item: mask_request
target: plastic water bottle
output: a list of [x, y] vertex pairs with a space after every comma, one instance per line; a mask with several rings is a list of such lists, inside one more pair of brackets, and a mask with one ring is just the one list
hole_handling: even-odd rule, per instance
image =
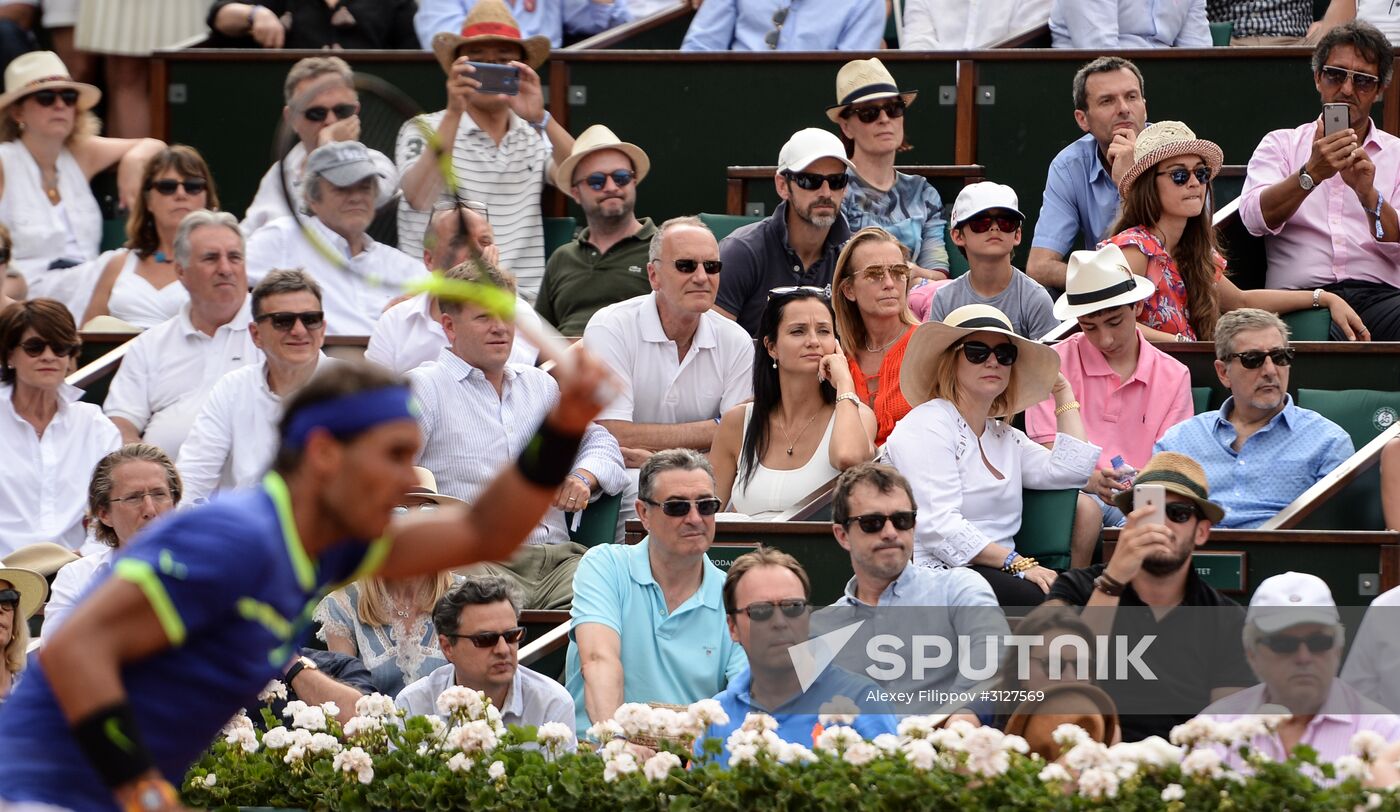
[[1125, 461], [1121, 455], [1116, 455], [1110, 460], [1113, 467], [1112, 473], [1116, 480], [1125, 486], [1130, 486], [1137, 473], [1136, 469]]

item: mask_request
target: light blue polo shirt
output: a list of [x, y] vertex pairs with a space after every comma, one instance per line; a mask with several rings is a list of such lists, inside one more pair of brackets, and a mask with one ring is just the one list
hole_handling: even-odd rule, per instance
[[624, 702], [657, 702], [683, 705], [714, 696], [724, 690], [733, 676], [748, 669], [745, 651], [729, 637], [722, 599], [725, 574], [705, 556], [702, 587], [673, 612], [668, 612], [663, 592], [651, 573], [648, 538], [635, 545], [607, 544], [591, 548], [580, 561], [575, 574], [570, 637], [566, 660], [566, 686], [575, 702], [579, 736], [591, 725], [585, 706], [584, 685], [574, 631], [582, 624], [598, 623], [614, 630], [620, 636]]

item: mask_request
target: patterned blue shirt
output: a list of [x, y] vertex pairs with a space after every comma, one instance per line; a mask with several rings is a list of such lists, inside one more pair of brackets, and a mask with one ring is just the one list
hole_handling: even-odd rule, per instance
[[945, 241], [946, 224], [942, 212], [943, 205], [939, 194], [925, 178], [897, 172], [895, 184], [884, 192], [867, 185], [857, 172], [849, 171], [850, 180], [842, 205], [842, 210], [853, 233], [867, 227], [878, 226], [895, 236], [910, 252], [919, 268], [948, 270], [948, 253]]
[[1092, 134], [1086, 134], [1063, 149], [1051, 163], [1042, 200], [1042, 207], [1035, 227], [1032, 247], [1050, 249], [1063, 256], [1073, 248], [1076, 235], [1082, 235], [1082, 246], [1092, 251], [1100, 240], [1107, 238], [1121, 200], [1117, 187], [1101, 161], [1097, 142]]
[[[885, 29], [885, 4], [880, 0], [706, 0], [696, 13], [681, 46], [681, 51], [771, 51], [766, 40], [773, 31], [778, 30], [777, 50], [786, 51], [877, 50], [881, 48]], [[773, 21], [777, 14], [786, 14], [780, 29]]]
[[1211, 500], [1225, 507], [1226, 516], [1217, 526], [1224, 528], [1253, 528], [1266, 521], [1353, 454], [1354, 447], [1349, 435], [1339, 426], [1314, 411], [1298, 408], [1289, 395], [1283, 410], [1246, 440], [1238, 453], [1232, 449], [1237, 433], [1228, 418], [1233, 405], [1233, 397], [1227, 399], [1218, 411], [1202, 413], [1170, 429], [1154, 446], [1153, 452], [1170, 451], [1186, 454], [1201, 464], [1207, 476]]

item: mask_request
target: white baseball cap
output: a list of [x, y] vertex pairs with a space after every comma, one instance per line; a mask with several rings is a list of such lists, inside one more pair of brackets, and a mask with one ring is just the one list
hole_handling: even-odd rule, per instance
[[1340, 617], [1328, 585], [1315, 575], [1290, 571], [1266, 579], [1259, 585], [1250, 602], [1246, 621], [1265, 634], [1272, 634], [1298, 625], [1311, 623], [1334, 626], [1340, 624]]
[[987, 181], [982, 181], [965, 186], [956, 198], [950, 218], [951, 226], [956, 227], [980, 213], [992, 209], [1004, 209], [1015, 213], [1022, 221], [1026, 218], [1019, 208], [1018, 196], [1010, 186]]
[[816, 128], [807, 128], [796, 132], [785, 144], [780, 151], [778, 171], [804, 171], [813, 163], [822, 158], [833, 158], [839, 160], [849, 169], [855, 169], [846, 156], [845, 149], [839, 138], [831, 132]]

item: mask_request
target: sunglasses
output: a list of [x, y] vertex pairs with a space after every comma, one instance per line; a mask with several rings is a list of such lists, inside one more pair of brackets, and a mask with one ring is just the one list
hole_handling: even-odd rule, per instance
[[784, 617], [791, 618], [799, 618], [810, 610], [810, 603], [804, 599], [785, 599], [778, 601], [760, 601], [752, 603], [745, 607], [734, 610], [730, 614], [745, 614], [753, 621], [763, 622], [773, 617], [775, 608], [780, 610]]
[[972, 341], [961, 345], [962, 352], [969, 362], [975, 364], [982, 364], [991, 356], [995, 356], [997, 363], [1003, 366], [1012, 366], [1018, 358], [1019, 350], [1015, 344], [1010, 342], [998, 345], [994, 348], [982, 342]]
[[444, 634], [443, 636], [452, 639], [467, 639], [477, 648], [487, 649], [495, 647], [500, 639], [504, 639], [508, 645], [516, 645], [521, 641], [526, 631], [524, 627], [517, 626], [500, 632], [484, 632], [472, 634]]
[[1015, 217], [983, 215], [964, 221], [961, 227], [967, 228], [974, 233], [980, 234], [988, 232], [995, 223], [999, 231], [1006, 233], [1013, 233], [1021, 226], [1021, 221]]
[[1277, 348], [1266, 351], [1262, 350], [1255, 350], [1233, 353], [1226, 356], [1224, 360], [1228, 363], [1230, 359], [1238, 358], [1242, 366], [1247, 369], [1257, 369], [1262, 366], [1266, 358], [1273, 361], [1275, 366], [1283, 367], [1290, 366], [1296, 354], [1294, 348]]
[[611, 178], [615, 185], [619, 188], [625, 187], [631, 183], [635, 176], [631, 170], [619, 169], [610, 173], [594, 172], [575, 182], [575, 184], [586, 183], [591, 190], [600, 191], [605, 188], [607, 179]]
[[713, 275], [721, 273], [722, 269], [722, 260], [716, 260], [676, 259], [673, 262], [674, 267], [680, 272], [684, 274], [693, 274], [697, 268], [703, 267], [706, 274]]
[[343, 120], [357, 115], [360, 109], [360, 105], [356, 103], [346, 103], [329, 106], [316, 106], [305, 109], [302, 114], [308, 121], [319, 123], [325, 121], [329, 114], [333, 112], [338, 120]]
[[0, 590], [0, 605], [17, 605], [20, 599], [20, 593], [13, 589]]
[[1185, 503], [1174, 502], [1165, 504], [1164, 511], [1167, 519], [1173, 523], [1180, 524], [1184, 524], [1200, 516], [1199, 509], [1194, 505]]
[[812, 191], [819, 190], [825, 182], [833, 192], [844, 189], [849, 181], [849, 176], [844, 173], [826, 175], [814, 173], [783, 170], [782, 175], [803, 190]]
[[1335, 639], [1334, 635], [1319, 632], [1301, 638], [1289, 635], [1276, 635], [1263, 638], [1259, 641], [1275, 653], [1286, 655], [1295, 653], [1304, 644], [1312, 654], [1317, 654], [1332, 650], [1335, 644]]
[[396, 505], [392, 510], [392, 514], [402, 516], [414, 511], [428, 513], [434, 512], [438, 509], [438, 505], [434, 503], [423, 503], [415, 505]]
[[915, 525], [916, 511], [909, 511], [899, 511], [889, 514], [874, 513], [851, 517], [846, 520], [845, 524], [846, 528], [852, 523], [858, 523], [863, 532], [872, 534], [882, 531], [887, 521], [893, 524], [896, 530], [905, 531], [912, 529]]
[[166, 489], [154, 489], [150, 491], [132, 494], [121, 498], [113, 498], [109, 500], [111, 504], [121, 504], [135, 508], [141, 506], [149, 497], [156, 506], [173, 503], [173, 495]]
[[30, 96], [40, 105], [46, 107], [52, 107], [56, 100], [62, 100], [68, 107], [75, 107], [79, 97], [78, 91], [73, 89], [64, 89], [60, 90], [47, 89], [36, 92]]
[[17, 345], [30, 357], [36, 358], [42, 355], [46, 349], [51, 349], [57, 357], [66, 357], [74, 355], [81, 349], [81, 343], [66, 343], [46, 340], [38, 338], [31, 338]]
[[1198, 182], [1204, 185], [1209, 183], [1211, 176], [1211, 169], [1206, 166], [1200, 166], [1188, 171], [1185, 167], [1177, 167], [1167, 171], [1155, 173], [1159, 176], [1167, 175], [1176, 186], [1185, 186], [1189, 181], [1190, 177], [1194, 175]]
[[307, 330], [314, 330], [324, 326], [324, 311], [305, 311], [303, 312], [284, 312], [266, 313], [259, 316], [254, 320], [260, 322], [266, 320], [270, 320], [275, 330], [282, 332], [290, 331], [297, 321], [301, 322]]
[[651, 500], [642, 500], [648, 504], [659, 507], [666, 516], [677, 518], [688, 516], [693, 505], [702, 517], [712, 516], [718, 512], [721, 506], [719, 498], [709, 497], [695, 500], [674, 499], [659, 503]]
[[814, 295], [824, 299], [829, 298], [829, 294], [826, 288], [811, 286], [783, 286], [770, 289], [768, 298], [770, 300], [776, 297], [783, 297], [801, 293]]
[[775, 28], [765, 36], [765, 43], [770, 50], [776, 50], [778, 45], [781, 31], [789, 12], [791, 4], [779, 10], [772, 16], [771, 21]]
[[175, 194], [178, 188], [182, 187], [187, 194], [196, 195], [205, 192], [208, 186], [208, 181], [203, 178], [188, 178], [182, 181], [171, 179], [164, 179], [152, 181], [146, 185], [146, 190], [153, 190], [164, 196], [170, 196]]
[[869, 282], [881, 282], [887, 274], [897, 283], [904, 281], [908, 276], [908, 265], [902, 264], [878, 265], [866, 266], [861, 272], [862, 276]]
[[480, 213], [483, 217], [488, 216], [488, 209], [485, 203], [472, 200], [453, 200], [441, 201], [441, 200], [434, 204], [433, 212], [442, 212], [465, 209]]
[[1322, 79], [1328, 84], [1335, 87], [1342, 87], [1350, 77], [1354, 89], [1359, 92], [1369, 92], [1375, 90], [1379, 84], [1379, 77], [1374, 75], [1350, 70], [1335, 66], [1324, 66], [1320, 71]]
[[905, 115], [907, 104], [901, 99], [894, 99], [882, 104], [857, 107], [848, 107], [841, 115], [845, 118], [855, 117], [861, 122], [867, 124], [873, 123], [878, 120], [880, 113], [884, 112], [891, 120], [901, 118]]

